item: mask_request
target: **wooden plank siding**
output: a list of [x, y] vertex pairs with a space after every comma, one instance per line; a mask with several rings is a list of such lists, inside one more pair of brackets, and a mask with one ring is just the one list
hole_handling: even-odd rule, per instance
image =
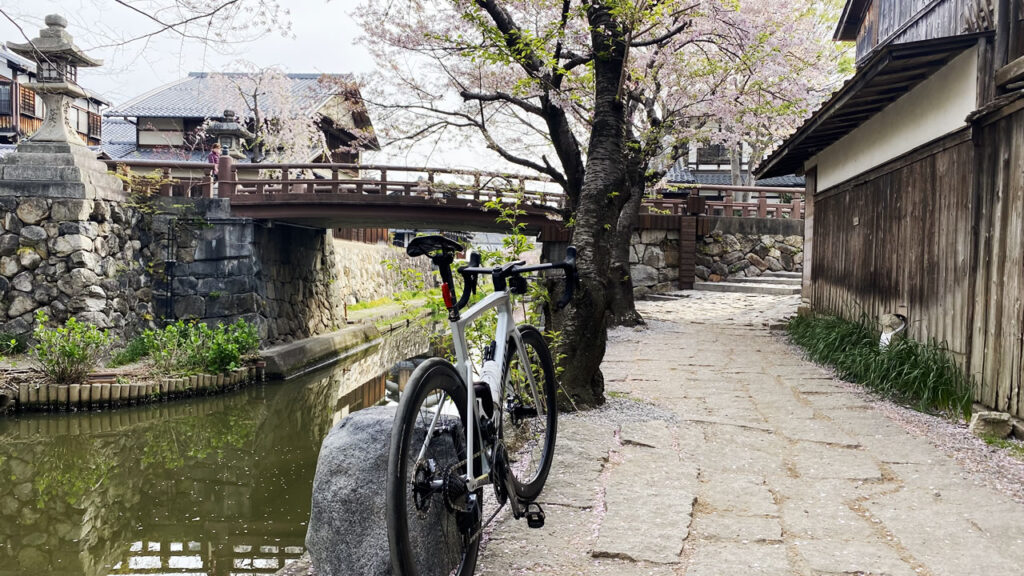
[[875, 320], [881, 313], [898, 312], [908, 315], [910, 336], [920, 341], [944, 342], [961, 365], [976, 377], [975, 399], [989, 407], [1024, 418], [1024, 189], [1024, 110], [1016, 110], [947, 136], [847, 182], [813, 196], [814, 255], [807, 298], [816, 309], [854, 319]]
[[854, 319], [863, 317], [874, 319], [885, 312], [903, 312], [911, 319], [910, 335], [916, 339], [946, 341], [959, 360], [964, 361], [968, 343], [966, 315], [963, 311], [970, 288], [966, 269], [970, 244], [957, 236], [962, 231], [969, 233], [972, 178], [973, 145], [959, 133], [943, 146], [935, 146], [933, 152], [894, 162], [851, 182], [822, 192], [814, 200], [814, 264], [811, 271], [810, 300], [816, 308]]
[[857, 62], [865, 61], [876, 47], [888, 43], [901, 44], [930, 39], [954, 36], [967, 32], [963, 14], [975, 6], [975, 0], [874, 0], [866, 14], [857, 41], [856, 58]]
[[979, 401], [991, 407], [1024, 416], [1024, 403], [1021, 390], [1022, 346], [1024, 335], [1024, 239], [1021, 232], [1024, 219], [1024, 111], [1019, 111], [993, 123], [978, 128], [975, 135], [975, 144], [978, 150], [978, 170], [976, 200], [978, 208], [975, 218], [978, 233], [974, 241], [978, 257], [971, 274], [974, 280], [973, 324], [970, 369], [980, 380]]

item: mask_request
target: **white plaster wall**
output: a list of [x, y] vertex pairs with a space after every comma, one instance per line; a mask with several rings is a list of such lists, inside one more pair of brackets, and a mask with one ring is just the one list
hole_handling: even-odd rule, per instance
[[922, 145], [963, 127], [967, 116], [976, 109], [977, 48], [970, 48], [922, 83], [855, 130], [807, 162], [805, 167], [809, 168], [817, 164], [818, 184], [817, 189], [823, 191], [855, 176], [898, 157]]

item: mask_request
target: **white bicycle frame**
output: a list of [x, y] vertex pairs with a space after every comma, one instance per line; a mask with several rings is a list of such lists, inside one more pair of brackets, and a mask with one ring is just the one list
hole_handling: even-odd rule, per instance
[[[495, 348], [493, 358], [503, 366], [510, 335], [514, 343], [522, 366], [530, 366], [522, 339], [513, 321], [513, 310], [509, 292], [506, 290], [490, 294], [464, 312], [458, 320], [449, 322], [457, 359], [455, 367], [467, 388], [466, 422], [467, 472], [467, 484], [470, 492], [489, 482], [491, 463], [486, 450], [481, 451], [481, 470], [478, 476], [474, 468], [474, 432], [479, 422], [480, 411], [474, 387], [473, 366], [465, 337], [466, 327], [492, 309], [497, 312], [497, 325], [494, 336]], [[425, 457], [428, 444], [442, 410], [440, 404], [428, 429], [425, 441], [418, 456], [419, 461]], [[533, 396], [536, 402], [536, 383], [532, 370], [525, 370]], [[494, 384], [500, 384], [499, 390], [504, 394], [506, 382], [484, 382], [494, 390]], [[502, 378], [503, 369], [494, 375], [484, 374], [483, 377]], [[503, 398], [497, 398], [498, 411], [505, 409], [501, 406]], [[495, 418], [500, 420], [500, 411], [495, 413]]]

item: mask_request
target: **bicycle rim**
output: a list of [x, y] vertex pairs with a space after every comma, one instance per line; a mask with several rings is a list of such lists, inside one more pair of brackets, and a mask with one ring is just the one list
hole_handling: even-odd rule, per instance
[[[387, 518], [389, 542], [394, 573], [401, 576], [470, 576], [475, 568], [480, 539], [474, 536], [480, 527], [480, 515], [459, 511], [459, 498], [446, 500], [445, 489], [430, 489], [431, 483], [443, 482], [446, 475], [464, 475], [466, 458], [464, 422], [465, 387], [449, 363], [433, 358], [424, 363], [413, 373], [401, 399], [392, 434], [387, 491]], [[433, 422], [434, 427], [429, 443], [425, 440]], [[451, 480], [447, 485], [450, 494], [456, 493]], [[426, 441], [425, 458], [418, 458]]]
[[528, 360], [524, 365], [511, 339], [504, 372], [506, 383], [501, 432], [509, 458], [509, 467], [516, 493], [519, 498], [531, 501], [539, 496], [551, 467], [557, 426], [556, 389], [555, 374], [549, 351], [541, 333], [531, 326], [520, 326], [519, 330]]

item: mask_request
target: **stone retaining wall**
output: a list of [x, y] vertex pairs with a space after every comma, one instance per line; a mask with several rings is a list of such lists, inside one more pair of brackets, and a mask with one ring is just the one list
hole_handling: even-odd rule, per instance
[[696, 276], [702, 280], [718, 281], [734, 277], [757, 277], [768, 271], [787, 271], [798, 272], [803, 270], [803, 235], [773, 235], [729, 234], [716, 230], [697, 242], [696, 267]]
[[145, 267], [141, 239], [142, 214], [123, 203], [111, 200], [31, 197], [0, 197], [0, 333], [21, 334], [31, 331], [36, 312], [41, 310], [58, 322], [71, 317], [119, 332], [136, 332], [152, 320], [151, 283]]
[[679, 269], [680, 231], [676, 230], [645, 229], [633, 233], [631, 240], [630, 257], [631, 271], [635, 297], [639, 298], [651, 293], [661, 293], [679, 289]]
[[334, 240], [334, 246], [339, 272], [339, 284], [338, 289], [344, 302], [349, 305], [388, 297], [405, 290], [417, 289], [425, 279], [428, 285], [433, 286], [434, 280], [432, 272], [433, 268], [429, 258], [421, 257], [413, 258], [408, 256], [403, 248], [382, 244], [368, 244], [343, 240]]

